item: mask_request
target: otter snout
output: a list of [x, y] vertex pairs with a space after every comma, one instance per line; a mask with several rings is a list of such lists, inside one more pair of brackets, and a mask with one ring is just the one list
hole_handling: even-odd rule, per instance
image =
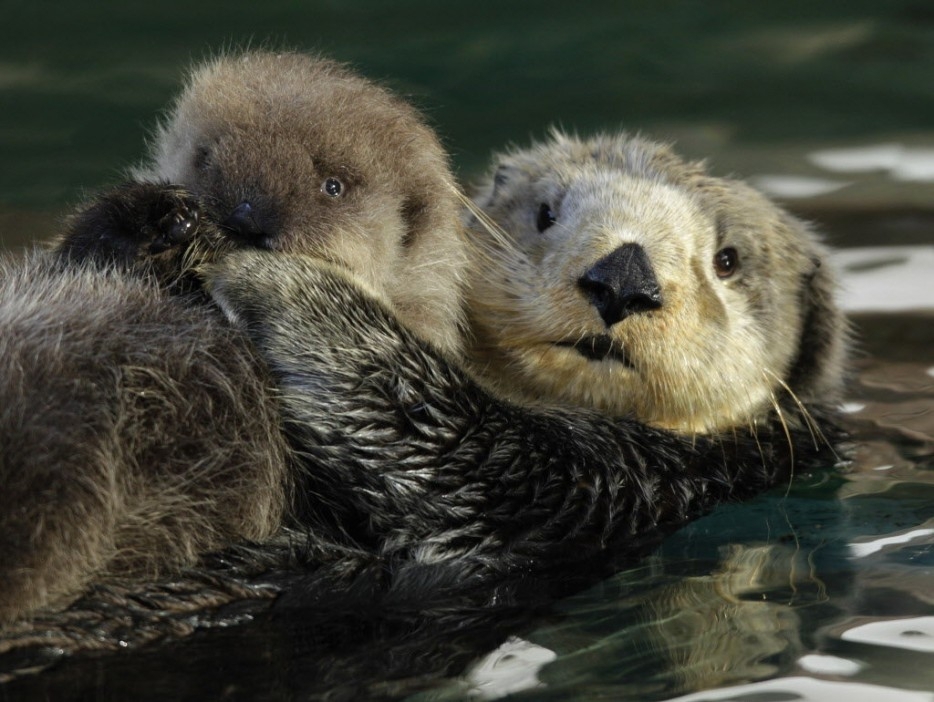
[[260, 222], [257, 211], [253, 204], [248, 201], [243, 201], [233, 209], [227, 217], [221, 222], [221, 226], [239, 239], [258, 246], [268, 237], [268, 233]]
[[609, 328], [632, 314], [658, 309], [662, 306], [661, 290], [647, 255], [639, 244], [627, 243], [600, 259], [578, 280], [578, 285]]

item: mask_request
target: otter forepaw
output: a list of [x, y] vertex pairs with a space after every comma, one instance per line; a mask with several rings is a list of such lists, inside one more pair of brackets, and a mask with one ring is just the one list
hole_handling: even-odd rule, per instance
[[192, 240], [198, 231], [200, 223], [200, 209], [196, 201], [180, 192], [165, 192], [168, 210], [159, 220], [154, 227], [155, 233], [149, 247], [149, 253], [157, 254], [175, 246], [187, 243]]
[[392, 315], [378, 298], [355, 283], [347, 273], [329, 263], [305, 256], [256, 251], [237, 251], [224, 256], [221, 260], [202, 267], [199, 271], [206, 289], [231, 322], [245, 327], [256, 345], [262, 349], [303, 340], [318, 347], [320, 353], [339, 353], [339, 349], [354, 348], [366, 353], [372, 350], [375, 326], [388, 329], [381, 335], [387, 341], [398, 336]]
[[102, 194], [72, 218], [70, 225], [58, 247], [59, 251], [76, 260], [90, 259], [106, 262], [130, 263], [187, 244], [198, 232], [201, 221], [200, 206], [196, 198], [180, 187], [163, 183], [129, 182]]

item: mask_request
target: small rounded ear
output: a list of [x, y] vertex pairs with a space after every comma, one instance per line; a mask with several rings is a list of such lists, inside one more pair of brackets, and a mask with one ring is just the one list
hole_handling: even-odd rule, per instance
[[844, 378], [848, 337], [847, 322], [835, 299], [837, 284], [834, 274], [826, 260], [827, 253], [822, 247], [812, 255], [812, 268], [802, 275], [799, 303], [803, 314], [803, 322], [798, 351], [788, 376], [788, 386], [802, 400], [818, 400], [823, 403], [836, 401], [840, 393]]
[[519, 167], [505, 162], [499, 164], [495, 169], [492, 180], [492, 187], [487, 202], [488, 206], [494, 204], [501, 195], [504, 188], [519, 172]]
[[401, 242], [404, 248], [410, 248], [416, 240], [419, 232], [431, 225], [430, 219], [428, 202], [424, 198], [417, 195], [409, 195], [404, 201], [401, 208], [401, 215], [406, 229]]

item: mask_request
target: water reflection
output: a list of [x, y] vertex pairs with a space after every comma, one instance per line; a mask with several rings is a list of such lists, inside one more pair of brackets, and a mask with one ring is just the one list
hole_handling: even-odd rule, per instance
[[[512, 678], [526, 680], [526, 690], [475, 686], [475, 675], [450, 680], [441, 688], [415, 696], [412, 700], [490, 699], [510, 691], [514, 699], [618, 699], [669, 700], [798, 699], [931, 700], [934, 676], [929, 657], [934, 647], [934, 590], [930, 576], [934, 560], [934, 394], [930, 363], [892, 363], [877, 359], [865, 362], [850, 405], [859, 445], [852, 465], [841, 475], [814, 476], [797, 482], [787, 493], [744, 505], [729, 506], [677, 533], [642, 567], [625, 571], [554, 608], [554, 621], [522, 633], [525, 647], [557, 656], [551, 663], [492, 653], [479, 667], [512, 666]], [[930, 354], [930, 326], [913, 352], [920, 357]], [[905, 407], [917, 407], [906, 420]]]

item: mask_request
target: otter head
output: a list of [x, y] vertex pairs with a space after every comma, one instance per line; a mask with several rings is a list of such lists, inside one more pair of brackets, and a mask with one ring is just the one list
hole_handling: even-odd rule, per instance
[[258, 52], [222, 57], [197, 68], [155, 137], [150, 164], [140, 174], [182, 185], [205, 200], [228, 239], [224, 244], [311, 254], [346, 268], [390, 304], [404, 324], [441, 348], [457, 351], [462, 339], [461, 319], [463, 244], [458, 202], [444, 149], [413, 108], [385, 90], [332, 62], [300, 54]]
[[709, 176], [700, 164], [682, 161], [664, 146], [622, 134], [583, 140], [556, 133], [547, 142], [502, 156], [475, 201], [486, 217], [471, 218], [472, 237], [478, 244], [467, 297], [473, 344], [470, 354], [479, 373], [500, 390], [523, 402], [584, 405], [684, 432], [711, 431], [753, 422], [790, 391], [802, 401], [831, 399], [841, 385], [845, 325], [833, 299], [834, 282], [823, 247], [809, 228], [743, 183]]

